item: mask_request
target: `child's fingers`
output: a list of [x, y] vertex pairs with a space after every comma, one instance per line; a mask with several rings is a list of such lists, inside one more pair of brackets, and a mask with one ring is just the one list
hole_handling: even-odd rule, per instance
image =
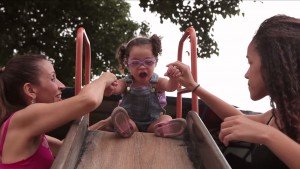
[[174, 73], [174, 77], [179, 77], [183, 74], [179, 71], [178, 71]]
[[173, 67], [169, 69], [169, 76], [172, 77], [179, 77], [181, 75], [181, 71], [176, 67], [174, 65]]
[[115, 81], [110, 85], [114, 86], [117, 86], [118, 84], [117, 80]]
[[167, 71], [164, 75], [164, 76], [168, 76], [170, 78], [174, 78], [178, 77], [182, 75], [181, 71], [176, 67], [178, 66], [169, 65]]

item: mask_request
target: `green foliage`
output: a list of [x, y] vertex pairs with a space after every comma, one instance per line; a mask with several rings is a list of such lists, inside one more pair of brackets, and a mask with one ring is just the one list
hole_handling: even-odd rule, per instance
[[[143, 23], [139, 24], [130, 20], [129, 14], [130, 5], [123, 0], [78, 0], [74, 1], [62, 0], [53, 0], [49, 1], [41, 0], [0, 0], [0, 18], [1, 22], [0, 29], [0, 65], [5, 65], [8, 59], [15, 54], [21, 54], [26, 52], [43, 53], [54, 59], [57, 76], [67, 85], [73, 85], [73, 81], [75, 60], [75, 41], [76, 31], [78, 27], [83, 26], [88, 34], [91, 45], [92, 53], [92, 71], [93, 75], [98, 75], [104, 70], [109, 69], [118, 74], [118, 64], [115, 58], [115, 52], [119, 45], [127, 41], [138, 34], [145, 35], [149, 35], [149, 23]], [[198, 52], [199, 57], [209, 57], [213, 54], [218, 54], [218, 49], [217, 44], [213, 39], [212, 26], [216, 20], [216, 16], [220, 14], [224, 18], [228, 16], [238, 15], [240, 11], [238, 7], [240, 0], [227, 1], [219, 0], [215, 1], [205, 0], [140, 0], [140, 6], [145, 9], [149, 8], [151, 12], [156, 12], [160, 14], [161, 22], [166, 19], [170, 19], [172, 22], [181, 26], [181, 32], [191, 25], [195, 28], [198, 38], [199, 49]]]
[[[4, 65], [9, 58], [16, 53], [21, 54], [29, 51], [35, 53], [44, 53], [55, 60], [55, 68], [58, 76], [62, 81], [68, 85], [73, 85], [73, 81], [75, 60], [75, 43], [76, 31], [78, 27], [83, 26], [87, 33], [91, 44], [92, 54], [92, 71], [94, 75], [98, 75], [104, 70], [108, 68], [117, 73], [117, 64], [115, 58], [115, 52], [120, 44], [127, 41], [136, 35], [136, 31], [141, 27], [141, 25], [130, 20], [129, 15], [130, 5], [124, 1], [116, 0], [78, 0], [74, 1], [62, 0], [53, 0], [49, 1], [39, 0], [27, 0], [23, 1], [9, 0], [0, 0], [0, 18], [1, 22], [0, 29], [0, 65]], [[145, 34], [147, 33], [147, 25], [142, 25], [140, 31]]]
[[193, 26], [196, 31], [198, 42], [198, 56], [202, 58], [206, 57], [209, 58], [213, 54], [219, 55], [219, 50], [217, 44], [213, 39], [213, 31], [212, 27], [216, 21], [217, 15], [221, 15], [224, 18], [229, 17], [240, 14], [240, 11], [238, 7], [239, 3], [243, 0], [178, 0], [140, 0], [140, 6], [144, 8], [144, 12], [148, 7], [151, 12], [156, 12], [160, 15], [161, 23], [163, 23], [163, 20], [170, 19], [171, 22], [180, 25], [180, 30], [185, 31], [189, 26]]

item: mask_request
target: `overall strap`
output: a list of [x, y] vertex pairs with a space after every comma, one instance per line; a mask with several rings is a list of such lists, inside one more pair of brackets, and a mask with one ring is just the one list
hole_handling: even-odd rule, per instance
[[133, 83], [133, 79], [131, 74], [129, 74], [125, 76], [124, 79], [127, 84], [129, 84]]
[[154, 73], [153, 74], [150, 80], [151, 90], [153, 92], [157, 91], [156, 90], [156, 85], [158, 81], [158, 77], [159, 78], [158, 74]]
[[129, 92], [130, 90], [131, 84], [133, 83], [133, 79], [131, 74], [129, 74], [125, 76], [124, 79], [124, 80], [126, 84], [126, 92]]
[[158, 82], [158, 78], [159, 78], [158, 74], [154, 73], [153, 74], [150, 80], [151, 85], [152, 84], [156, 84]]

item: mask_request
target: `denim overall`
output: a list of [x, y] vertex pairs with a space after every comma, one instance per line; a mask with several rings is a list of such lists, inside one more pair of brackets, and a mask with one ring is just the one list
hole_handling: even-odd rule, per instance
[[138, 87], [132, 87], [133, 80], [131, 75], [127, 75], [125, 78], [125, 81], [127, 85], [126, 91], [123, 95], [120, 105], [122, 107], [127, 111], [130, 118], [134, 121], [138, 128], [140, 132], [146, 132], [149, 125], [159, 118], [162, 112], [165, 113], [165, 111], [162, 107], [159, 100], [158, 95], [156, 91], [155, 86], [158, 80], [158, 75], [154, 73], [151, 78], [150, 80], [150, 84], [146, 86]]

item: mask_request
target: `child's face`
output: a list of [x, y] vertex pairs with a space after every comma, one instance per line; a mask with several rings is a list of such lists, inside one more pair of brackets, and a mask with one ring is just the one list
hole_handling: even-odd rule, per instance
[[152, 75], [153, 75], [154, 69], [156, 65], [157, 60], [156, 59], [153, 55], [152, 50], [152, 46], [150, 45], [139, 45], [141, 46], [136, 46], [132, 47], [131, 52], [130, 50], [129, 56], [127, 62], [128, 69], [131, 74], [134, 78], [135, 82], [142, 84], [150, 83], [149, 82], [149, 81]]

